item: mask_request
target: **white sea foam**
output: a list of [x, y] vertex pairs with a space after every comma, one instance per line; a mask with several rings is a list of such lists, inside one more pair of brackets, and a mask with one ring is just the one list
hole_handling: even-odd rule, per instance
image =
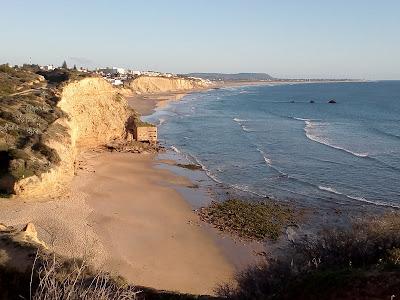
[[232, 188], [245, 192], [261, 197], [266, 197], [267, 195], [259, 193], [255, 191], [253, 191], [250, 187], [246, 185], [233, 184], [229, 186], [233, 187]]
[[215, 182], [221, 184], [223, 183], [220, 179], [207, 168], [196, 156], [189, 154], [190, 158], [196, 162], [196, 164], [200, 165], [207, 176]]
[[179, 149], [174, 146], [171, 146], [171, 149], [175, 151], [176, 153], [180, 154], [181, 152]]
[[241, 122], [245, 122], [248, 120], [238, 118], [234, 117], [236, 118], [233, 118], [234, 121], [240, 123]]
[[255, 130], [250, 129], [244, 125], [241, 125], [241, 129], [242, 127], [243, 131], [248, 132], [254, 132]]
[[312, 121], [310, 119], [306, 119], [302, 118], [292, 117], [292, 119], [300, 121]]
[[158, 124], [158, 126], [162, 125], [166, 120], [167, 119], [161, 118], [160, 117]]
[[330, 192], [335, 194], [342, 195], [344, 195], [333, 188], [331, 187], [318, 186], [319, 189]]
[[262, 155], [264, 160], [268, 166], [272, 166], [272, 161], [271, 159], [267, 157], [266, 153], [262, 150], [258, 148], [256, 148], [261, 154]]
[[238, 123], [241, 127], [243, 131], [248, 132], [255, 132], [256, 130], [251, 129], [245, 125], [241, 123], [247, 122], [248, 120], [237, 118], [236, 117], [232, 119], [234, 120], [234, 121]]
[[272, 161], [267, 155], [264, 151], [259, 148], [256, 148], [260, 153], [262, 155], [265, 162], [270, 168], [274, 170], [279, 174], [278, 178], [289, 178], [288, 174], [285, 173], [280, 170], [274, 166], [272, 165]]
[[369, 153], [362, 153], [356, 152], [340, 146], [336, 145], [329, 140], [328, 138], [324, 137], [321, 136], [320, 132], [325, 128], [330, 125], [329, 123], [325, 122], [313, 121], [309, 119], [305, 119], [295, 118], [305, 122], [305, 129], [304, 127], [305, 134], [307, 138], [313, 141], [327, 146], [338, 150], [344, 151], [358, 157], [364, 157], [362, 158], [368, 157]]

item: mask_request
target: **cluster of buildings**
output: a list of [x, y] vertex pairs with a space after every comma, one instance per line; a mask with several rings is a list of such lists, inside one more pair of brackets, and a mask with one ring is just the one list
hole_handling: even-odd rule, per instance
[[150, 71], [141, 71], [126, 69], [118, 67], [114, 67], [110, 68], [109, 67], [105, 68], [96, 68], [95, 72], [114, 85], [118, 86], [123, 84], [126, 81], [135, 78], [139, 76], [147, 76], [162, 77], [166, 77], [170, 78], [176, 76], [176, 74]]
[[[42, 70], [47, 71], [51, 71], [56, 69], [60, 67], [55, 66], [51, 64], [49, 65], [39, 65], [39, 68]], [[80, 68], [76, 68], [76, 70], [81, 72], [86, 73], [90, 72], [87, 68], [79, 67]]]
[[[80, 72], [87, 73], [92, 73], [97, 74], [101, 76], [112, 84], [116, 86], [123, 85], [125, 81], [133, 79], [139, 76], [146, 76], [157, 77], [172, 78], [177, 76], [177, 74], [152, 71], [142, 71], [127, 69], [119, 67], [115, 67], [97, 68], [94, 70], [90, 70], [86, 68], [82, 67], [75, 67], [74, 65], [74, 69]], [[44, 65], [30, 64], [25, 64], [21, 67], [34, 67], [44, 71], [52, 71], [61, 67], [50, 64]], [[13, 68], [18, 67], [17, 65], [13, 66], [10, 64], [6, 64]], [[200, 79], [198, 78], [193, 78], [194, 79]]]

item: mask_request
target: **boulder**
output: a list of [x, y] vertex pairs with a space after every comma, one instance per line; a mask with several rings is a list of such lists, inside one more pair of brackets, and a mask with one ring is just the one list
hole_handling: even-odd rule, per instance
[[328, 103], [331, 104], [336, 104], [337, 102], [333, 99], [331, 99], [331, 101], [330, 99]]
[[42, 241], [38, 239], [37, 231], [33, 223], [29, 222], [23, 229], [22, 231], [16, 234], [11, 238], [16, 242], [21, 243], [25, 243], [29, 244], [34, 245], [37, 247], [41, 247], [45, 249], [47, 249], [47, 245]]

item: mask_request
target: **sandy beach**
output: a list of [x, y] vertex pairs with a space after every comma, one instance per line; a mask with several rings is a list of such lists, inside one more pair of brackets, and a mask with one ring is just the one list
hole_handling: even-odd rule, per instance
[[37, 201], [4, 200], [0, 205], [0, 219], [7, 225], [21, 226], [25, 223], [32, 222], [38, 227], [39, 237], [59, 253], [68, 256], [88, 256], [96, 266], [124, 277], [133, 284], [174, 291], [201, 294], [212, 294], [215, 287], [220, 283], [230, 281], [233, 276], [234, 268], [223, 255], [210, 234], [200, 226], [198, 218], [189, 205], [172, 186], [192, 186], [190, 181], [167, 170], [154, 168], [154, 156], [149, 154], [133, 154], [88, 152], [82, 158], [78, 172], [72, 183], [70, 195], [60, 199]]
[[127, 98], [128, 104], [136, 110], [139, 114], [144, 116], [152, 113], [155, 109], [164, 107], [171, 102], [178, 101], [184, 97], [188, 93], [180, 92], [172, 92], [170, 93], [166, 93], [146, 94], [142, 95], [136, 94], [131, 96]]
[[[82, 154], [78, 162], [77, 173], [71, 184], [70, 192], [55, 199], [20, 200], [16, 198], [11, 200], [5, 200], [0, 203], [0, 220], [5, 224], [21, 227], [28, 222], [33, 222], [38, 229], [39, 237], [58, 253], [68, 256], [85, 256], [96, 266], [123, 276], [131, 283], [160, 289], [199, 294], [213, 294], [216, 285], [233, 280], [234, 267], [224, 255], [222, 249], [208, 229], [201, 226], [199, 219], [183, 196], [175, 190], [175, 186], [192, 186], [190, 181], [167, 170], [154, 167], [159, 163], [152, 154], [130, 154], [102, 152], [91, 150]], [[185, 95], [176, 93], [151, 96], [130, 98], [130, 105], [143, 114], [147, 114], [170, 101], [177, 101]]]
[[180, 195], [170, 185], [190, 186], [191, 184], [187, 179], [175, 175], [168, 171], [154, 168], [154, 157], [150, 155], [137, 155], [113, 153], [106, 153], [95, 158], [92, 168], [97, 171], [89, 177], [85, 185], [80, 189], [88, 195], [87, 202], [93, 211], [89, 218], [101, 242], [106, 248], [108, 255], [105, 268], [119, 273], [128, 280], [136, 284], [154, 287], [161, 289], [203, 294], [211, 294], [217, 283], [229, 281], [232, 275], [233, 269], [214, 242], [198, 224], [198, 218]]

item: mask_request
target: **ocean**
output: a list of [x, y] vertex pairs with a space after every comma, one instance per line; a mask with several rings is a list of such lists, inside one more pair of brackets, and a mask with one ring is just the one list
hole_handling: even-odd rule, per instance
[[[293, 201], [303, 206], [321, 209], [384, 207], [400, 208], [400, 81], [378, 81], [370, 82], [318, 83], [230, 87], [190, 94], [145, 118], [159, 125], [159, 137], [166, 146], [193, 163], [200, 164], [207, 175], [217, 186], [238, 191], [251, 197], [270, 197], [278, 200]], [[328, 104], [329, 99], [334, 99], [337, 104]]]

